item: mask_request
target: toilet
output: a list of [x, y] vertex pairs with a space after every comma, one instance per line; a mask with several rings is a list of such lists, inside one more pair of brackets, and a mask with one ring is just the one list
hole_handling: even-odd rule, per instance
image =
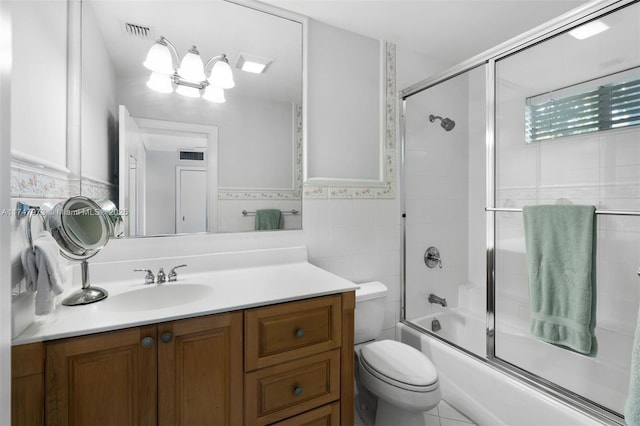
[[392, 340], [373, 341], [381, 334], [384, 316], [387, 287], [379, 282], [359, 284], [360, 289], [356, 290], [355, 331], [355, 375], [357, 393], [355, 402], [358, 415], [366, 425], [387, 426], [391, 425], [414, 426], [425, 426], [423, 413], [435, 407], [441, 399], [437, 372], [431, 361], [421, 352], [406, 344]]

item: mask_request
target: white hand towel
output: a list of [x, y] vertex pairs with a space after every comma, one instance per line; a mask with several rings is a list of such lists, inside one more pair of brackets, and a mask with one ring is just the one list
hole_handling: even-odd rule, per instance
[[37, 285], [36, 285], [38, 273], [35, 257], [35, 251], [28, 247], [21, 254], [21, 259], [26, 285], [26, 290], [31, 292], [35, 292]]
[[28, 248], [23, 252], [21, 256], [25, 277], [27, 291], [36, 292], [36, 300], [35, 315], [46, 315], [53, 311], [55, 295], [61, 294], [64, 290], [60, 262], [59, 247], [49, 232], [41, 232], [34, 240], [34, 249]]

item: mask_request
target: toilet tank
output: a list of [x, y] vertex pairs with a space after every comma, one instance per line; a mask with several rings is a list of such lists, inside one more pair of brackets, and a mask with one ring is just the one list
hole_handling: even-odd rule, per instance
[[377, 282], [359, 283], [360, 288], [356, 292], [355, 327], [355, 344], [362, 343], [376, 338], [381, 334], [385, 311], [385, 304], [387, 292], [387, 288], [383, 283]]

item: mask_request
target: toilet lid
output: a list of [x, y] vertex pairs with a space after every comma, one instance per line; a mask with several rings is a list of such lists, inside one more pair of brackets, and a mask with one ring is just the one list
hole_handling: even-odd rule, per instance
[[362, 348], [360, 354], [361, 360], [366, 368], [370, 370], [371, 373], [388, 382], [398, 382], [395, 384], [404, 384], [413, 387], [430, 387], [436, 383], [438, 379], [436, 369], [430, 360], [421, 352], [406, 344], [391, 340], [383, 340], [370, 343]]

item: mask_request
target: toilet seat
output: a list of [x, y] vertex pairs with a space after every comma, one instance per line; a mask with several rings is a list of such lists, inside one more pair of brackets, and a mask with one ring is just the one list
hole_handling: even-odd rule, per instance
[[374, 377], [390, 385], [413, 392], [431, 392], [439, 387], [437, 372], [430, 360], [422, 353], [414, 348], [403, 343], [391, 340], [383, 340], [370, 343], [361, 349], [359, 358], [361, 366]]

